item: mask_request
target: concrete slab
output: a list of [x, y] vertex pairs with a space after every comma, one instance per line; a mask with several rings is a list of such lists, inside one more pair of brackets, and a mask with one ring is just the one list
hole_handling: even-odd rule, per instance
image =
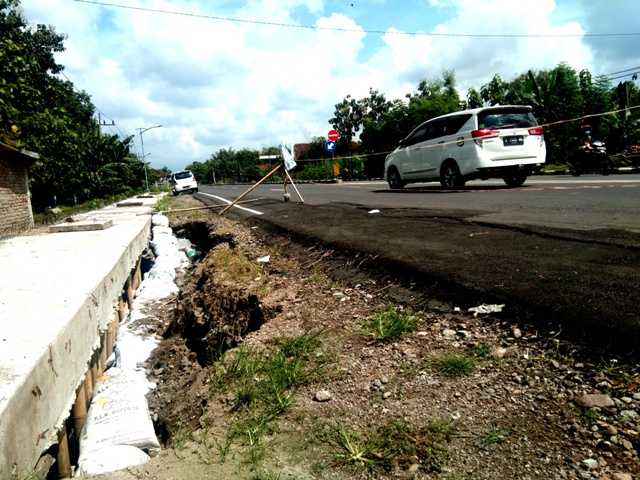
[[105, 230], [113, 225], [113, 221], [109, 218], [104, 220], [72, 222], [66, 222], [50, 226], [48, 231], [51, 233], [78, 232], [85, 231]]
[[92, 354], [99, 344], [99, 335], [114, 316], [114, 309], [124, 284], [149, 241], [152, 208], [157, 198], [144, 200], [140, 206], [118, 211], [114, 204], [102, 210], [76, 216], [79, 221], [111, 221], [113, 226], [105, 230], [18, 237], [0, 241], [0, 448], [0, 479], [23, 477], [35, 464], [41, 452], [56, 442], [56, 430], [68, 415], [75, 392], [85, 373]]

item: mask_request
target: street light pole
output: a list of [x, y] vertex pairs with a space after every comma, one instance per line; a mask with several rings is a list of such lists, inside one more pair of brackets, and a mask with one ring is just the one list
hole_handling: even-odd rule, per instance
[[144, 161], [145, 157], [143, 137], [143, 133], [149, 130], [162, 127], [162, 125], [157, 125], [151, 127], [143, 128], [145, 127], [138, 128], [140, 138], [141, 146], [142, 158], [144, 169], [145, 177], [145, 181], [146, 191], [149, 192], [148, 177], [146, 162]]

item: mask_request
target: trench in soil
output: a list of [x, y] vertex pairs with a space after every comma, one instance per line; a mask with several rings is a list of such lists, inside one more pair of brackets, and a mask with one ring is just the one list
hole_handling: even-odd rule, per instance
[[216, 275], [218, 268], [216, 261], [208, 255], [213, 249], [227, 249], [233, 253], [237, 246], [236, 240], [232, 234], [218, 234], [205, 222], [187, 222], [173, 227], [176, 237], [189, 239], [200, 253], [190, 269], [179, 283], [180, 288], [170, 320], [162, 334], [163, 339], [149, 361], [150, 373], [156, 379], [157, 387], [149, 396], [149, 404], [159, 440], [166, 446], [177, 432], [198, 427], [197, 420], [207, 407], [208, 397], [207, 393], [208, 367], [220, 358], [226, 351], [239, 345], [247, 334], [257, 330], [275, 313], [262, 305], [257, 295], [249, 290], [231, 282], [223, 282]]

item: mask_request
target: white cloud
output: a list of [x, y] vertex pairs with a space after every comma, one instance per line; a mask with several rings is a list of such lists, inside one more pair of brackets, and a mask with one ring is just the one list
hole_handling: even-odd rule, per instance
[[[247, 0], [233, 16], [293, 23], [292, 10], [303, 8], [316, 17], [318, 26], [360, 30], [349, 33], [284, 29], [117, 9], [103, 9], [61, 0], [24, 0], [25, 14], [33, 21], [49, 23], [68, 35], [66, 52], [59, 56], [72, 80], [91, 94], [97, 106], [116, 120], [122, 130], [133, 132], [136, 127], [161, 124], [165, 127], [145, 134], [145, 146], [153, 163], [178, 168], [194, 160], [203, 160], [217, 148], [271, 145], [283, 139], [302, 140], [325, 133], [336, 102], [347, 94], [362, 96], [371, 86], [397, 98], [413, 88], [421, 78], [439, 76], [444, 69], [455, 69], [462, 88], [484, 83], [496, 72], [507, 77], [530, 68], [543, 68], [565, 61], [578, 68], [592, 63], [591, 51], [582, 38], [562, 39], [478, 39], [396, 35], [391, 28], [373, 52], [365, 48], [366, 33], [351, 17], [327, 11], [323, 0]], [[550, 20], [556, 8], [554, 0], [540, 0], [530, 9], [513, 8], [513, 0], [429, 0], [430, 5], [451, 7], [452, 17], [435, 28], [436, 32], [545, 33], [582, 33], [582, 27], [574, 21], [556, 25]], [[199, 13], [216, 13], [214, 2], [137, 0], [130, 4]]]

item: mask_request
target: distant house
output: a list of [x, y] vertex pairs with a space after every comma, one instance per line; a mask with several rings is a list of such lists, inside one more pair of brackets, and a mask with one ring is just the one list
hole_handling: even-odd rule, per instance
[[22, 232], [33, 227], [33, 216], [29, 189], [28, 168], [39, 156], [35, 153], [13, 147], [0, 141], [0, 237], [4, 237]]

